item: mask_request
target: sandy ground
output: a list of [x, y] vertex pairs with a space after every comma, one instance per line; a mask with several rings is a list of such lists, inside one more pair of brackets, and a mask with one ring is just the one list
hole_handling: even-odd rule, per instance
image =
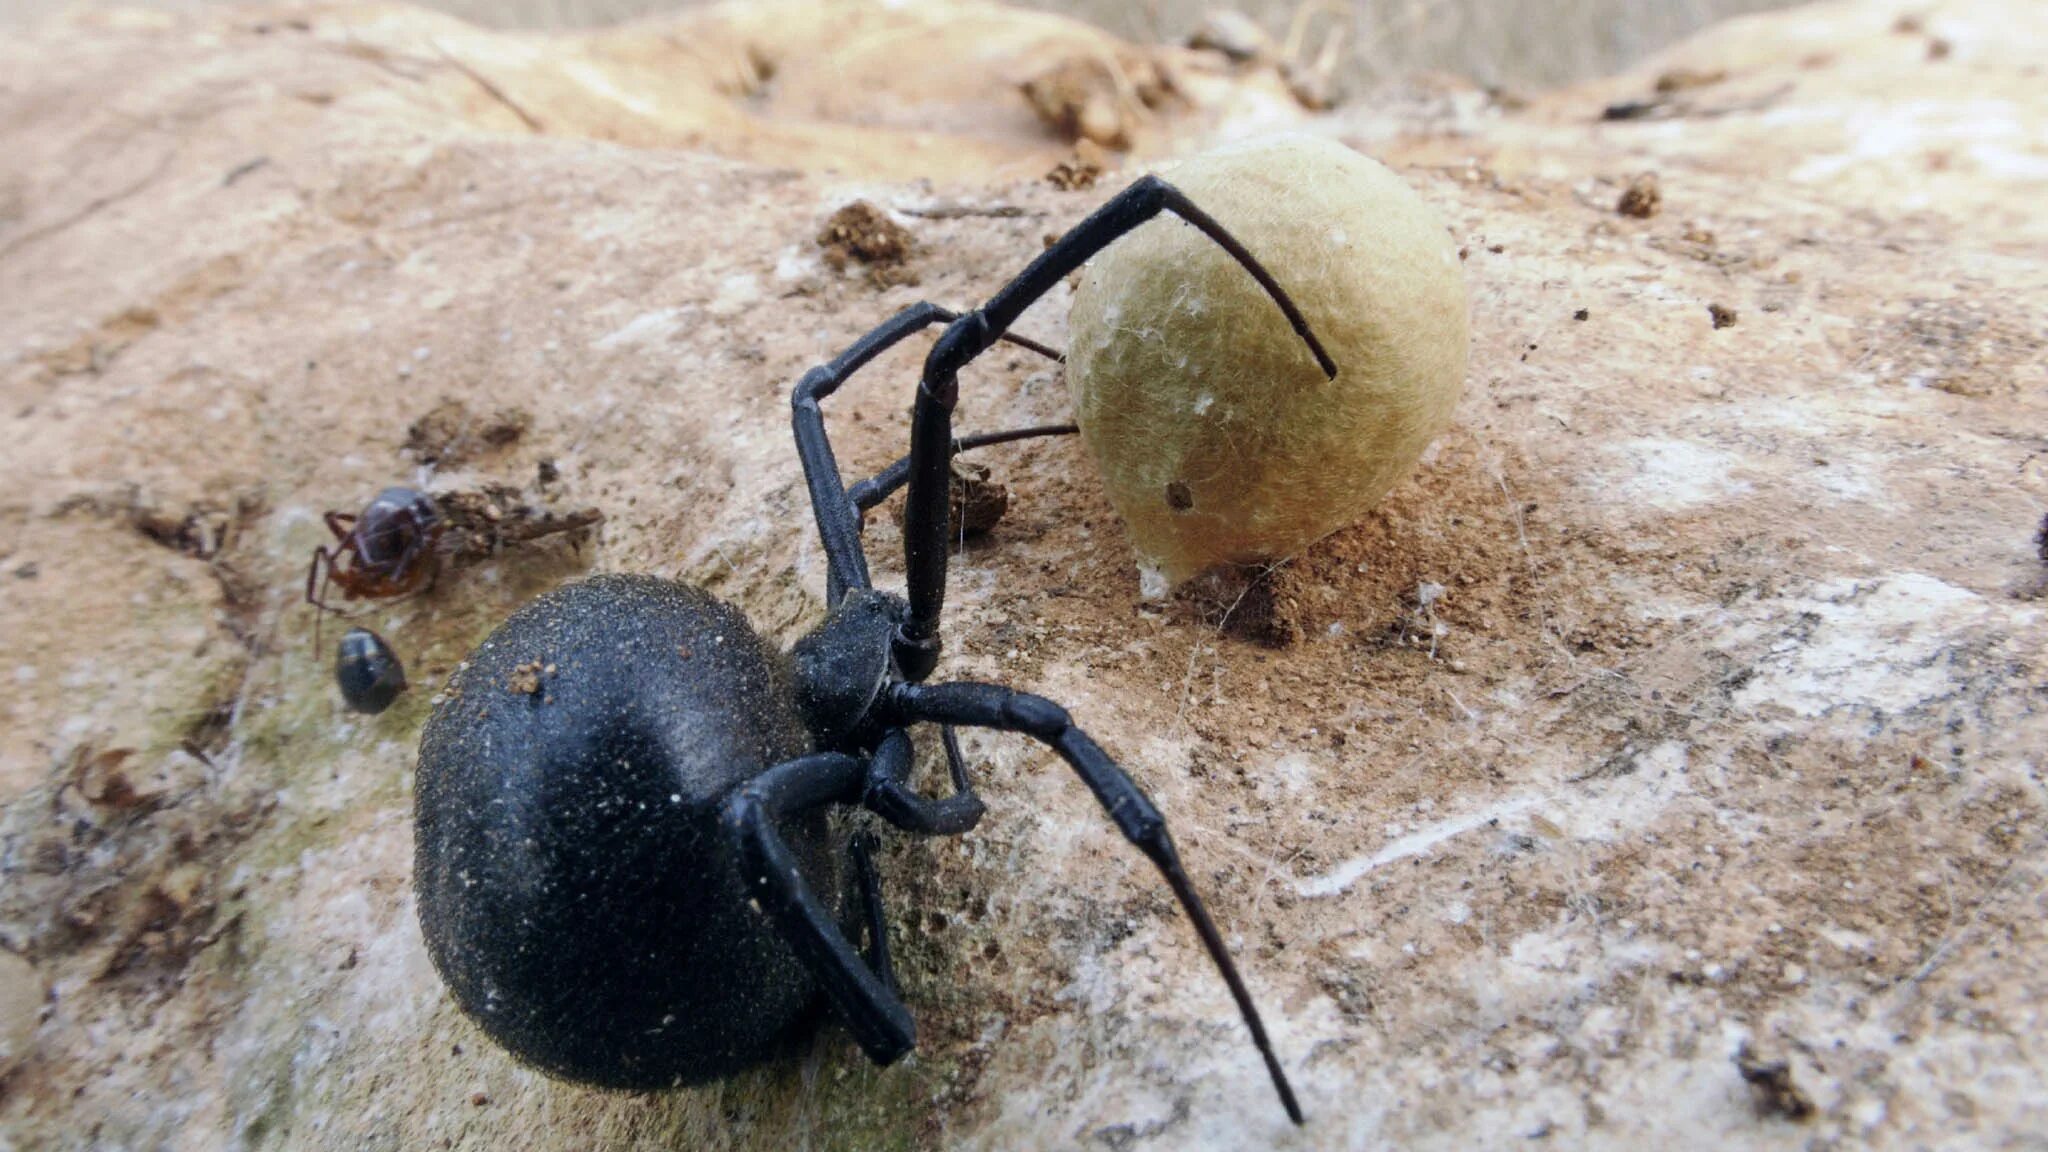
[[[1023, 6], [1085, 19], [1121, 36], [1148, 42], [1181, 41], [1221, 8], [1249, 15], [1279, 46], [1292, 42], [1303, 60], [1317, 59], [1335, 40], [1334, 55], [1346, 80], [1395, 76], [1423, 70], [1442, 70], [1518, 87], [1545, 86], [1607, 75], [1717, 20], [1747, 12], [1788, 7], [1788, 0], [1437, 0], [1392, 4], [1361, 0], [1241, 0], [1225, 5], [1206, 0], [1035, 0]], [[437, 0], [424, 6], [490, 28], [564, 30], [600, 27], [648, 17], [660, 18], [706, 0]], [[88, 8], [140, 7], [191, 13], [225, 0], [0, 0], [0, 24], [26, 25], [59, 14]]]
[[[2027, 1147], [2048, 1129], [2047, 627], [2044, 128], [2037, 5], [1990, 0], [1921, 10], [1839, 3], [1726, 25], [1635, 72], [1520, 104], [1447, 80], [1390, 87], [1328, 115], [1306, 114], [1273, 75], [1167, 53], [1182, 97], [1129, 115], [1134, 169], [1073, 192], [1041, 178], [1072, 150], [1035, 120], [1014, 85], [1054, 62], [1139, 52], [1067, 21], [957, 2], [905, 11], [816, 2], [572, 38], [488, 34], [415, 9], [345, 5], [85, 18], [0, 44], [0, 427], [11, 483], [0, 503], [0, 618], [11, 690], [0, 703], [0, 886], [1, 1003], [42, 1003], [0, 1043], [0, 1145], [22, 1148], [1489, 1147], [1543, 1138], [1581, 1147]], [[819, 617], [824, 575], [787, 432], [787, 388], [802, 372], [908, 302], [980, 300], [1145, 160], [1280, 126], [1329, 133], [1390, 163], [1444, 213], [1464, 250], [1474, 312], [1472, 375], [1454, 427], [1380, 510], [1259, 583], [1144, 603], [1127, 545], [1078, 445], [1054, 441], [984, 454], [1012, 496], [1007, 518], [954, 563], [942, 676], [995, 679], [1062, 699], [1161, 803], [1267, 1014], [1311, 1120], [1289, 1129], [1223, 992], [1166, 895], [1055, 761], [1011, 739], [971, 738], [992, 812], [962, 841], [889, 840], [882, 864], [920, 1052], [879, 1072], [832, 1026], [802, 1056], [707, 1090], [620, 1097], [551, 1082], [502, 1056], [448, 1002], [421, 945], [410, 892], [412, 756], [436, 683], [517, 603], [585, 570], [654, 572], [702, 582], [786, 642]], [[595, 539], [519, 545], [365, 617], [405, 654], [418, 689], [375, 720], [343, 712], [300, 596], [321, 517], [398, 482], [607, 518]], [[835, 446], [852, 473], [902, 452], [918, 349], [902, 350], [831, 402]], [[965, 383], [964, 430], [1057, 420], [1068, 410], [1058, 371], [1025, 353], [990, 355]], [[905, 278], [828, 267], [815, 237], [855, 197], [888, 208], [915, 239]], [[410, 434], [451, 399], [478, 421], [451, 460]], [[900, 536], [885, 514], [867, 532], [880, 581], [900, 579]], [[1625, 187], [1656, 172], [1657, 214], [1618, 213]], [[1063, 293], [1019, 327], [1059, 344]]]

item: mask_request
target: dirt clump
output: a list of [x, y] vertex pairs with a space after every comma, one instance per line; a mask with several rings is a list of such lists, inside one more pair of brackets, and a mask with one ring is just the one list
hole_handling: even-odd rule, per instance
[[[992, 530], [1010, 508], [1010, 492], [1006, 486], [993, 478], [993, 474], [987, 466], [955, 457], [952, 462], [948, 496], [950, 535], [956, 540], [981, 536]], [[898, 503], [896, 517], [899, 524], [903, 521], [905, 505]]]
[[1736, 309], [1717, 303], [1709, 304], [1709, 316], [1714, 330], [1719, 330], [1735, 326], [1738, 322], [1739, 315]]
[[205, 498], [183, 503], [164, 499], [136, 483], [126, 483], [108, 491], [79, 493], [62, 500], [53, 511], [56, 516], [85, 515], [124, 521], [128, 527], [155, 544], [196, 560], [213, 561], [232, 548], [239, 532], [266, 512], [263, 500], [251, 492], [228, 498]]
[[1621, 215], [1639, 219], [1650, 219], [1661, 211], [1663, 199], [1659, 177], [1653, 172], [1645, 172], [1633, 178], [1617, 200], [1615, 210]]
[[180, 513], [146, 505], [137, 505], [130, 513], [131, 523], [139, 532], [165, 547], [197, 559], [211, 559], [225, 548], [237, 521], [232, 511], [211, 505], [191, 508]]
[[539, 695], [543, 687], [543, 677], [552, 675], [555, 669], [553, 665], [537, 659], [516, 665], [506, 683], [507, 690], [520, 695]]
[[459, 399], [444, 399], [410, 424], [402, 450], [422, 464], [446, 467], [459, 467], [484, 454], [517, 444], [533, 425], [530, 413], [518, 407], [507, 407], [485, 415], [475, 413]]
[[835, 271], [844, 272], [852, 262], [866, 266], [870, 282], [878, 289], [918, 283], [918, 277], [907, 265], [916, 242], [913, 234], [873, 204], [864, 200], [856, 200], [836, 211], [816, 237], [816, 242], [824, 251], [824, 261]]
[[1106, 151], [1092, 140], [1083, 139], [1076, 141], [1073, 154], [1062, 161], [1046, 174], [1045, 180], [1054, 187], [1066, 191], [1083, 190], [1094, 187], [1109, 165]]
[[1148, 112], [1162, 108], [1176, 91], [1170, 76], [1153, 58], [1136, 52], [1126, 52], [1107, 58], [1092, 54], [1064, 59], [1022, 82], [1020, 90], [1032, 110], [1045, 125], [1069, 141], [1088, 140], [1100, 146], [1120, 151], [1132, 148], [1138, 126]]
[[1816, 1113], [1815, 1105], [1794, 1081], [1789, 1062], [1785, 1060], [1767, 1060], [1759, 1058], [1746, 1041], [1740, 1047], [1734, 1059], [1739, 1075], [1753, 1088], [1758, 1112], [1797, 1122], [1809, 1119]]
[[510, 547], [558, 536], [567, 539], [572, 547], [580, 547], [589, 534], [605, 522], [605, 513], [596, 506], [564, 512], [529, 502], [522, 489], [502, 484], [486, 484], [479, 488], [438, 494], [433, 497], [443, 516], [444, 528], [436, 549], [451, 569], [459, 570], [480, 564]]

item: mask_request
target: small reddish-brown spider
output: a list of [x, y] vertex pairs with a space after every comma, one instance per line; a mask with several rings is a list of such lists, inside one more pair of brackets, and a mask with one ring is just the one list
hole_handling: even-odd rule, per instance
[[308, 603], [324, 611], [337, 611], [326, 602], [328, 583], [339, 585], [346, 599], [389, 599], [415, 591], [438, 571], [437, 543], [446, 525], [440, 509], [427, 494], [412, 488], [392, 487], [380, 491], [358, 516], [328, 510], [322, 518], [338, 542], [332, 547], [316, 546], [308, 570], [305, 596]]

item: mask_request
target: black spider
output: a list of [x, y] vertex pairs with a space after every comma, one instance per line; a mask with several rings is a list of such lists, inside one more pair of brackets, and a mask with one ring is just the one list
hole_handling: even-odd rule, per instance
[[[739, 612], [695, 587], [647, 577], [603, 576], [556, 590], [509, 618], [453, 677], [423, 735], [417, 790], [417, 892], [423, 931], [435, 962], [460, 1005], [513, 1054], [552, 1073], [603, 1086], [645, 1088], [718, 1079], [776, 1056], [814, 1024], [820, 999], [834, 1008], [870, 1059], [887, 1065], [915, 1046], [915, 1024], [896, 991], [866, 836], [850, 843], [858, 900], [846, 900], [826, 812], [856, 805], [913, 834], [962, 835], [985, 811], [967, 776], [953, 726], [1013, 731], [1045, 743], [1079, 775], [1126, 837], [1158, 867], [1228, 985], [1291, 1120], [1303, 1117], [1251, 998], [1180, 861], [1163, 817], [1136, 784], [1053, 701], [989, 684], [924, 682], [936, 667], [948, 552], [948, 491], [952, 453], [962, 448], [1072, 430], [1060, 425], [955, 441], [951, 427], [959, 370], [1002, 338], [1007, 327], [1033, 302], [1111, 242], [1168, 211], [1219, 243], [1266, 289], [1327, 375], [1336, 370], [1292, 302], [1242, 245], [1168, 183], [1148, 176], [1122, 192], [1052, 245], [981, 309], [959, 316], [926, 303], [908, 308], [802, 379], [793, 392], [795, 437], [828, 564], [828, 617], [784, 656], [767, 647]], [[909, 456], [872, 480], [846, 487], [828, 442], [819, 403], [882, 351], [933, 324], [943, 324], [917, 387]], [[860, 541], [860, 515], [906, 482], [907, 598], [874, 589]], [[934, 800], [911, 789], [912, 725], [939, 724], [955, 792]], [[867, 956], [851, 942], [865, 927]]]

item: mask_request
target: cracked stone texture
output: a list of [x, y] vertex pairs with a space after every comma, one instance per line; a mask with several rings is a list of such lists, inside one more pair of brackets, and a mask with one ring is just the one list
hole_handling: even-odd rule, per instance
[[[2047, 510], [2048, 96], [2036, 57], [2048, 11], [2027, 0], [1830, 4], [1725, 24], [1621, 77], [1516, 102], [1440, 77], [1387, 86], [1332, 114], [1301, 113], [1276, 77], [1164, 52], [1184, 101], [1133, 115], [1137, 161], [1281, 126], [1331, 134], [1388, 162], [1445, 214], [1466, 253], [1474, 310], [1471, 381], [1454, 427], [1378, 512], [1302, 557], [1261, 596], [1142, 605], [1128, 547], [1078, 444], [1042, 441], [983, 453], [1012, 495], [1007, 519], [955, 561], [943, 675], [991, 678], [1061, 698], [1158, 799], [1261, 1002], [1311, 1119], [1290, 1130], [1216, 978], [1154, 878], [1049, 756], [1008, 738], [970, 737], [992, 811], [963, 841], [889, 840], [882, 864], [920, 1052], [877, 1071], [831, 1026], [799, 1057], [705, 1090], [623, 1097], [550, 1082], [505, 1058], [453, 1009], [425, 957], [410, 898], [412, 757], [434, 684], [515, 604], [589, 568], [699, 580], [785, 642], [818, 617], [824, 576], [786, 429], [787, 389], [800, 373], [913, 299], [972, 304], [1104, 197], [1039, 181], [1069, 151], [1033, 120], [1014, 84], [1058, 60], [1138, 51], [1071, 22], [956, 0], [898, 9], [820, 0], [695, 13], [585, 37], [491, 34], [403, 6], [337, 5], [76, 17], [0, 43], [0, 425], [10, 481], [1, 499], [0, 928], [8, 1021], [0, 1148], [1479, 1147], [1544, 1136], [1575, 1147], [2037, 1147], [2048, 1128], [2048, 601], [2037, 537]], [[423, 481], [439, 492], [507, 484], [609, 517], [594, 546], [516, 549], [366, 617], [405, 654], [419, 689], [374, 720], [342, 711], [300, 594], [320, 515], [422, 475], [400, 453], [409, 425], [446, 399], [533, 415], [523, 439]], [[886, 356], [829, 405], [839, 458], [858, 475], [904, 447], [916, 348]], [[853, 198], [885, 207], [914, 234], [914, 287], [826, 269], [813, 237]], [[963, 430], [1064, 419], [1058, 371], [1001, 349], [964, 382]], [[900, 579], [900, 535], [887, 514], [867, 529], [880, 580]], [[1662, 211], [1637, 220], [1614, 205], [1641, 172], [1658, 173]], [[1231, 607], [1290, 620], [1290, 647], [1254, 644]], [[1064, 289], [1020, 326], [1058, 344]]]

